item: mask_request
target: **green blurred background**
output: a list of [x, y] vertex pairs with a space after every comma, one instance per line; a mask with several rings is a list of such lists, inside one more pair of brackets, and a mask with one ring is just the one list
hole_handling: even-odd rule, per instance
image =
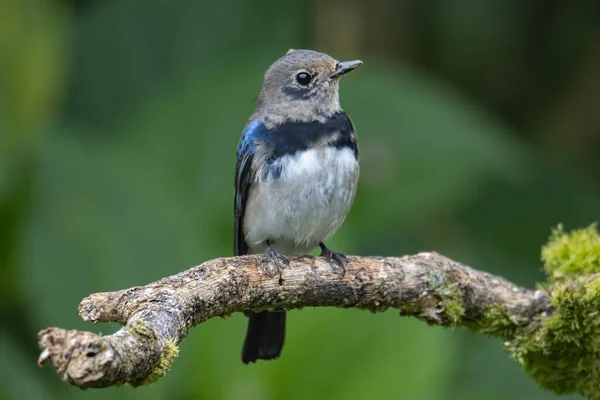
[[81, 391], [62, 382], [51, 368], [38, 369], [36, 331], [51, 326], [113, 332], [118, 326], [84, 324], [77, 315], [77, 304], [87, 294], [145, 284], [213, 258], [232, 255], [232, 200], [236, 145], [259, 90], [264, 70], [290, 48], [309, 48], [327, 52], [339, 59], [361, 59], [366, 63], [342, 82], [341, 101], [360, 132], [361, 180], [354, 208], [330, 246], [341, 252], [365, 255], [399, 255], [431, 249], [531, 288], [542, 279], [538, 254], [552, 227], [562, 221], [567, 228], [584, 226], [600, 218], [600, 5], [599, 1], [357, 0], [284, 1], [114, 0], [1, 0], [0, 7], [0, 399], [89, 399], [551, 399], [557, 396], [540, 390], [503, 351], [501, 341], [458, 330], [441, 329], [389, 312], [377, 314], [354, 310], [306, 309], [289, 313], [287, 344], [280, 361], [243, 366], [239, 358], [246, 322], [242, 315], [212, 320], [192, 330], [169, 374], [149, 387]]

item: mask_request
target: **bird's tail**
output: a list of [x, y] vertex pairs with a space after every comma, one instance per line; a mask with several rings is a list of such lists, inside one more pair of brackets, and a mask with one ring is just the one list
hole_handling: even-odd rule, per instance
[[250, 362], [254, 362], [258, 359], [268, 360], [278, 358], [284, 345], [286, 312], [281, 308], [276, 310], [262, 311], [257, 313], [253, 312], [248, 312], [249, 321], [245, 340], [242, 351], [242, 361], [246, 364]]

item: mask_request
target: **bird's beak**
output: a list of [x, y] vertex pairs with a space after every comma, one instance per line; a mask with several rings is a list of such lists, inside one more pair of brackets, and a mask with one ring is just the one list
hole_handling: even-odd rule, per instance
[[340, 77], [345, 74], [355, 69], [362, 64], [362, 61], [358, 60], [355, 60], [351, 61], [347, 61], [339, 62], [336, 67], [336, 69], [332, 74], [330, 77], [333, 78]]

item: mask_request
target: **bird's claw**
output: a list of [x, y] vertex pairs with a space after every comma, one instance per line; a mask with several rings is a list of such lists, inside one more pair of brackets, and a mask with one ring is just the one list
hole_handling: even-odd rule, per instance
[[271, 246], [269, 241], [267, 241], [267, 247], [265, 253], [266, 257], [262, 264], [266, 267], [269, 263], [272, 260], [276, 266], [279, 274], [279, 284], [281, 285], [283, 284], [282, 273], [282, 267], [280, 261], [281, 260], [287, 265], [289, 265], [289, 258], [285, 255], [274, 250]]
[[320, 256], [326, 258], [329, 262], [334, 261], [342, 268], [341, 278], [345, 277], [346, 267], [348, 262], [348, 258], [344, 254], [335, 252], [332, 251], [328, 248], [322, 243], [318, 244], [321, 248], [321, 252]]

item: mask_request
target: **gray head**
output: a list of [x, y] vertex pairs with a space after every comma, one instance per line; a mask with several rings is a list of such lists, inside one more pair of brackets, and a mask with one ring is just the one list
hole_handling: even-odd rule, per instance
[[339, 97], [339, 81], [342, 76], [358, 67], [362, 62], [357, 60], [344, 62], [340, 62], [326, 54], [308, 50], [290, 50], [266, 71], [262, 89], [258, 99], [255, 114], [268, 114], [270, 119], [286, 118], [300, 121], [314, 119], [318, 116], [324, 117], [340, 110]]

